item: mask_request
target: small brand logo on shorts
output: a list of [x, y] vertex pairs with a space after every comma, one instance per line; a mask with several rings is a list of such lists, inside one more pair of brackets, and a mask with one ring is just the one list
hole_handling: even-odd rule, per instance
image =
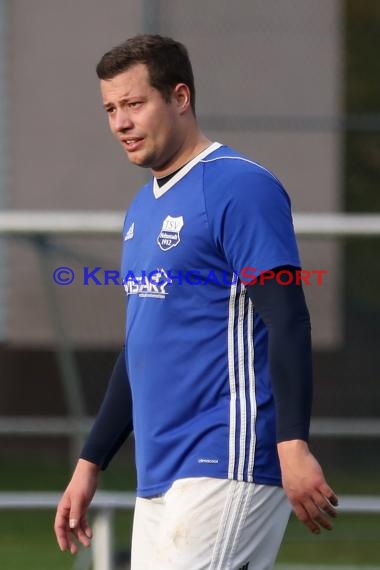
[[180, 242], [180, 232], [184, 224], [183, 216], [177, 217], [173, 217], [168, 215], [163, 222], [162, 228], [157, 238], [157, 242], [161, 250], [166, 251], [172, 248], [177, 246]]
[[218, 459], [206, 458], [199, 458], [198, 461], [198, 463], [214, 464], [218, 464], [219, 462], [219, 460]]

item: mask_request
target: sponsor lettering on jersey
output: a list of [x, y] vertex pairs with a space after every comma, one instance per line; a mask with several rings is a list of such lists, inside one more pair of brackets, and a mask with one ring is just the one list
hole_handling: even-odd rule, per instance
[[180, 242], [180, 232], [184, 225], [184, 221], [182, 216], [178, 217], [173, 217], [168, 215], [163, 222], [161, 230], [157, 238], [157, 242], [161, 250], [167, 251], [177, 246]]
[[163, 268], [147, 273], [142, 271], [142, 275], [136, 275], [132, 272], [128, 272], [123, 281], [124, 288], [127, 295], [137, 294], [141, 298], [147, 297], [152, 298], [158, 298], [163, 299], [169, 293], [166, 290], [167, 286], [171, 284], [172, 281], [165, 270]]

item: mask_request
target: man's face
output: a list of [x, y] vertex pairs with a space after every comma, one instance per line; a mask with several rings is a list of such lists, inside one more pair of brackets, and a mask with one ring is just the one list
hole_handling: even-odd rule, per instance
[[174, 95], [169, 102], [165, 101], [159, 91], [150, 85], [148, 70], [144, 64], [137, 64], [109, 80], [101, 80], [101, 91], [104, 107], [108, 114], [110, 129], [121, 143], [127, 154], [130, 161], [137, 165], [150, 168], [154, 171], [159, 172], [168, 168], [174, 157], [178, 154], [183, 136], [181, 132], [180, 119], [180, 106], [177, 99]]

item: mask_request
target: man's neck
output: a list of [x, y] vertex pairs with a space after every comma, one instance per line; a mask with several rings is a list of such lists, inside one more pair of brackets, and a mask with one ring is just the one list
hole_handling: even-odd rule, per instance
[[195, 141], [193, 142], [186, 141], [182, 149], [178, 154], [177, 158], [169, 165], [165, 167], [160, 170], [152, 170], [153, 175], [157, 178], [163, 178], [169, 176], [173, 173], [179, 170], [209, 146], [212, 144], [211, 141], [206, 138], [200, 131]]

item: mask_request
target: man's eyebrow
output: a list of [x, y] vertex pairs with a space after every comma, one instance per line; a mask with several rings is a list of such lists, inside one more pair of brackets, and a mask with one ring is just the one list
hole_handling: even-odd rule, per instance
[[[135, 100], [147, 101], [147, 95], [134, 94], [132, 95], [124, 95], [119, 98], [119, 101], [126, 103]], [[107, 108], [114, 105], [114, 103], [112, 102], [103, 102], [102, 107]]]

